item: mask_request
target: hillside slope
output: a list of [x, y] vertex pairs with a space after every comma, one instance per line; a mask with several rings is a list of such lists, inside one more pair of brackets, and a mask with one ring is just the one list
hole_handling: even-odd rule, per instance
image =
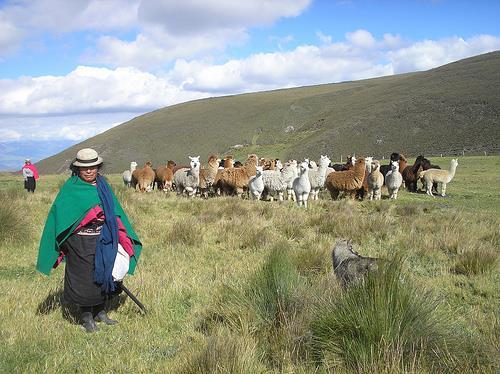
[[[353, 152], [383, 157], [394, 151], [400, 151], [409, 155], [424, 154], [457, 154], [464, 150], [468, 153], [499, 153], [500, 127], [500, 52], [493, 52], [449, 64], [429, 71], [350, 82], [312, 86], [198, 100], [163, 108], [138, 117], [39, 162], [38, 166], [43, 173], [55, 173], [64, 171], [77, 150], [84, 147], [94, 147], [106, 159], [106, 172], [118, 172], [126, 169], [132, 159], [141, 164], [150, 159], [155, 166], [170, 159], [182, 162], [190, 155], [199, 155], [204, 159], [211, 153], [235, 153], [241, 155], [254, 150], [260, 156], [288, 158], [317, 157], [321, 154], [328, 154], [334, 158]], [[245, 145], [238, 150], [232, 149], [233, 145]]]

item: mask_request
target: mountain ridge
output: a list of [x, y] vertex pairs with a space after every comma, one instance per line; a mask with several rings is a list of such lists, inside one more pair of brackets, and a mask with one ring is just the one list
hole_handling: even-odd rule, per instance
[[120, 172], [128, 168], [131, 160], [141, 165], [150, 159], [156, 167], [170, 159], [183, 164], [189, 155], [200, 155], [204, 161], [210, 153], [231, 153], [244, 158], [246, 153], [255, 152], [259, 157], [302, 158], [318, 158], [320, 154], [327, 154], [335, 160], [349, 153], [368, 154], [378, 157], [387, 157], [392, 151], [399, 151], [411, 156], [419, 154], [457, 154], [463, 151], [468, 154], [499, 153], [500, 127], [500, 50], [462, 60], [425, 71], [360, 80], [200, 99], [163, 108], [139, 116], [37, 163], [42, 173], [60, 173], [65, 171], [78, 150], [85, 147], [94, 147], [105, 159], [105, 172]]

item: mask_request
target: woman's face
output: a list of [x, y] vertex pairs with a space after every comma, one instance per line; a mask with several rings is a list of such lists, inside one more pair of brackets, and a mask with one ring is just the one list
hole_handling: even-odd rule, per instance
[[97, 176], [98, 166], [93, 166], [91, 167], [79, 167], [79, 177], [84, 181], [88, 183], [92, 183], [96, 181]]

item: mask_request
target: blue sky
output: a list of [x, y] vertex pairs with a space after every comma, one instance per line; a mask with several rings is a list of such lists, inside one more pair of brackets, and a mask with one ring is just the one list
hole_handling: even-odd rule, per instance
[[275, 0], [193, 0], [189, 1], [131, 0], [17, 0], [0, 2], [0, 170], [16, 168], [24, 157], [41, 159], [147, 111], [182, 102], [205, 97], [315, 84], [361, 79], [428, 69], [464, 58], [500, 49], [500, 1], [458, 1], [436, 0], [395, 1]]

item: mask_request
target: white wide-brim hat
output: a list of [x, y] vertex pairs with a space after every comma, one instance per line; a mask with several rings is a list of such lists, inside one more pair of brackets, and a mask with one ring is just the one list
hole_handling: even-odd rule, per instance
[[97, 152], [93, 149], [89, 148], [85, 148], [80, 150], [79, 150], [76, 156], [76, 160], [73, 163], [74, 166], [81, 167], [90, 167], [99, 165], [103, 162], [103, 158], [99, 156]]

